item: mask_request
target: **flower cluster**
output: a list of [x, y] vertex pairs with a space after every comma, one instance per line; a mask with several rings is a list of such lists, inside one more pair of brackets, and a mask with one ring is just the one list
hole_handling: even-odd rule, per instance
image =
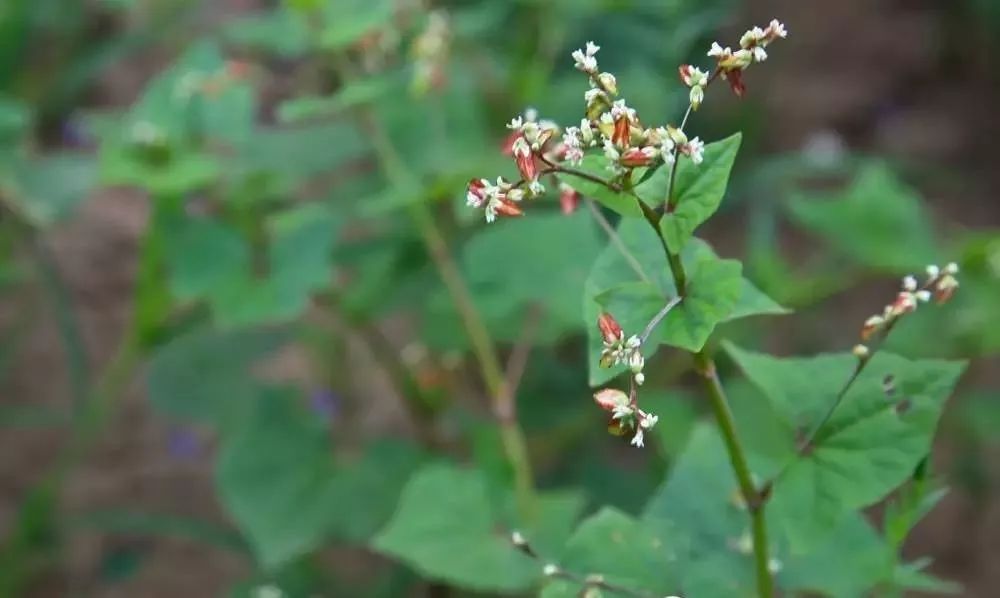
[[641, 339], [634, 334], [626, 339], [625, 334], [618, 323], [610, 314], [602, 313], [598, 319], [598, 326], [602, 335], [603, 347], [600, 359], [600, 367], [609, 368], [618, 365], [625, 365], [631, 370], [636, 385], [641, 385], [644, 381], [642, 370], [644, 366], [644, 359], [641, 353]]
[[[947, 302], [952, 296], [959, 285], [956, 276], [959, 270], [957, 264], [950, 263], [942, 269], [936, 265], [929, 265], [926, 269], [926, 279], [921, 285], [913, 275], [908, 275], [902, 280], [901, 289], [893, 302], [885, 306], [881, 314], [872, 315], [864, 322], [861, 332], [861, 339], [865, 343], [879, 335], [884, 336], [900, 318], [915, 311], [921, 303], [927, 303], [933, 298], [939, 304]], [[867, 344], [858, 344], [852, 350], [859, 359], [865, 359], [871, 354]]]
[[658, 420], [658, 416], [640, 409], [633, 395], [632, 397], [620, 390], [608, 388], [597, 391], [594, 395], [594, 400], [601, 408], [610, 413], [609, 429], [613, 434], [621, 436], [631, 432], [633, 434], [630, 444], [640, 448], [644, 446], [644, 433], [654, 427]]
[[734, 52], [730, 47], [722, 47], [717, 41], [713, 43], [707, 55], [716, 59], [717, 63], [716, 72], [728, 81], [733, 92], [738, 96], [742, 96], [746, 89], [742, 79], [742, 72], [755, 62], [762, 62], [766, 60], [768, 55], [765, 49], [770, 43], [779, 38], [787, 37], [787, 31], [782, 23], [774, 18], [766, 28], [754, 27], [743, 34], [740, 39], [740, 48]]

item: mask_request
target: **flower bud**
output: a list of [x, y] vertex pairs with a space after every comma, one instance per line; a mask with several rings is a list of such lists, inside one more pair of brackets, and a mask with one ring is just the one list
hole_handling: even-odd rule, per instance
[[618, 92], [617, 87], [616, 79], [612, 73], [602, 72], [597, 77], [597, 82], [600, 88], [612, 95], [617, 95]]
[[630, 167], [638, 167], [650, 165], [657, 152], [654, 147], [649, 146], [642, 148], [631, 148], [625, 151], [621, 155], [620, 162], [623, 166]]
[[865, 345], [861, 344], [857, 344], [852, 350], [853, 355], [861, 359], [866, 359], [870, 354], [869, 348]]
[[616, 407], [620, 407], [628, 404], [629, 400], [628, 395], [624, 392], [620, 390], [611, 388], [606, 388], [598, 391], [593, 395], [595, 402], [600, 407], [606, 411], [613, 411]]
[[580, 200], [580, 196], [578, 192], [570, 186], [564, 183], [560, 183], [559, 187], [560, 191], [560, 196], [559, 196], [562, 213], [568, 215], [574, 212]]
[[610, 313], [602, 312], [598, 319], [598, 327], [606, 344], [613, 344], [619, 342], [624, 339], [624, 334], [620, 326]]

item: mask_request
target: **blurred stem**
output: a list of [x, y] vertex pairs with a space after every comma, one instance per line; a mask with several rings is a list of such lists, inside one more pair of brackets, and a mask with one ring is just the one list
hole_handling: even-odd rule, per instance
[[[527, 519], [531, 518], [534, 510], [534, 482], [524, 434], [517, 421], [514, 389], [507, 383], [500, 358], [492, 342], [489, 332], [451, 255], [445, 239], [425, 201], [408, 202], [408, 211], [456, 307], [478, 363], [482, 377], [492, 401], [492, 410], [500, 426], [501, 440], [507, 459], [513, 471], [516, 497], [520, 514]], [[360, 112], [382, 169], [392, 184], [401, 190], [420, 189], [419, 183], [407, 167], [378, 120], [364, 107]]]

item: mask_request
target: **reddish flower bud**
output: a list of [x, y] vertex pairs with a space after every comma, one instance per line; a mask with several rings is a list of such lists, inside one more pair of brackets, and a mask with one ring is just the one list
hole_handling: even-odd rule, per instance
[[527, 181], [533, 181], [537, 179], [538, 171], [534, 156], [529, 145], [523, 137], [519, 137], [514, 143], [512, 152], [514, 157], [515, 163], [523, 179]]
[[628, 118], [624, 116], [622, 116], [615, 121], [612, 136], [612, 142], [621, 147], [626, 147], [629, 145], [630, 135], [630, 124]]
[[689, 85], [691, 73], [691, 65], [684, 64], [678, 67], [678, 71], [681, 82], [685, 84], [685, 85]]
[[485, 187], [487, 182], [483, 179], [471, 179], [468, 184], [467, 189], [467, 205], [477, 207], [481, 207], [486, 200]]
[[500, 198], [495, 205], [495, 210], [497, 214], [510, 217], [513, 216], [519, 216], [523, 215], [522, 210], [512, 201], [505, 198]]
[[621, 390], [609, 388], [598, 390], [593, 396], [596, 404], [603, 409], [610, 412], [616, 407], [628, 404], [629, 398], [627, 394]]
[[578, 205], [580, 200], [580, 196], [578, 192], [568, 185], [564, 184], [560, 186], [560, 202], [562, 213], [568, 215], [573, 213]]
[[737, 70], [726, 71], [724, 75], [731, 89], [736, 96], [741, 98], [745, 95], [746, 87], [742, 79], [742, 70], [736, 69]]
[[624, 334], [620, 326], [614, 318], [608, 312], [602, 312], [598, 319], [598, 326], [603, 338], [605, 342], [611, 344], [623, 340]]
[[638, 167], [645, 166], [651, 163], [656, 152], [655, 148], [649, 147], [645, 148], [632, 148], [621, 154], [620, 162], [623, 166], [630, 167]]
[[513, 148], [514, 144], [522, 135], [519, 129], [511, 132], [504, 140], [501, 146], [501, 151], [503, 155], [507, 156], [511, 156], [513, 152]]

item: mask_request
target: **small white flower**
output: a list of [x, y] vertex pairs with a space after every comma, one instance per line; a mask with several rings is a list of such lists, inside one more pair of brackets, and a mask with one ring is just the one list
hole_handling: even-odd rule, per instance
[[587, 118], [582, 118], [579, 129], [581, 141], [589, 146], [594, 145], [595, 141], [594, 136], [594, 132], [590, 122]]
[[911, 275], [907, 275], [909, 276], [904, 277], [902, 285], [905, 291], [912, 292], [916, 290], [918, 285], [916, 278]]
[[783, 567], [783, 563], [779, 559], [775, 558], [770, 558], [767, 565], [769, 572], [773, 575], [779, 573]]
[[703, 101], [704, 97], [704, 87], [696, 85], [691, 87], [689, 94], [689, 101], [693, 108], [697, 109]]
[[658, 421], [658, 416], [650, 413], [644, 413], [640, 420], [639, 425], [642, 429], [648, 430], [654, 427]]
[[630, 442], [631, 445], [640, 448], [644, 447], [644, 430], [639, 426], [636, 430], [635, 434]]
[[524, 113], [524, 117], [527, 122], [535, 122], [538, 117], [538, 111], [533, 107], [526, 107]]
[[944, 270], [946, 274], [954, 275], [958, 274], [959, 270], [959, 266], [955, 262], [951, 262], [946, 265]]
[[768, 33], [770, 37], [775, 38], [785, 38], [787, 35], [787, 31], [784, 25], [776, 19], [772, 19], [768, 27]]
[[592, 42], [588, 41], [586, 45], [585, 49], [578, 49], [572, 53], [575, 68], [588, 73], [594, 73], [597, 69], [597, 62], [595, 56], [600, 48]]
[[604, 153], [608, 160], [616, 164], [620, 157], [618, 150], [610, 139], [605, 139], [603, 147]]
[[852, 350], [852, 354], [860, 359], [868, 358], [870, 352], [867, 346], [862, 344], [858, 344]]
[[510, 200], [515, 202], [519, 202], [523, 200], [525, 193], [524, 189], [518, 188], [511, 188], [506, 194], [506, 198]]
[[765, 36], [765, 32], [759, 27], [756, 26], [751, 29], [746, 31], [740, 38], [740, 44], [741, 48], [749, 48], [761, 42]]
[[875, 328], [880, 326], [886, 321], [883, 317], [875, 315], [870, 317], [865, 321], [864, 326], [868, 328]]
[[695, 137], [688, 142], [684, 147], [684, 153], [688, 155], [694, 164], [699, 165], [703, 160], [704, 144], [699, 137]]
[[933, 279], [938, 277], [940, 273], [940, 268], [936, 265], [928, 265], [926, 268], [926, 272], [929, 278]]
[[612, 105], [611, 110], [611, 116], [612, 120], [617, 120], [624, 117], [630, 122], [634, 122], [636, 119], [636, 114], [635, 110], [627, 106], [624, 99], [620, 99], [615, 101]]
[[641, 339], [636, 335], [631, 335], [625, 343], [625, 346], [630, 349], [638, 348], [641, 344]]
[[634, 374], [633, 378], [636, 384], [640, 386], [644, 383], [645, 378], [643, 373], [639, 371], [639, 373]]
[[921, 302], [929, 302], [933, 294], [928, 290], [924, 289], [915, 293], [916, 298]]
[[633, 416], [634, 412], [633, 408], [627, 404], [619, 404], [614, 407], [612, 411], [612, 419], [618, 420], [630, 418]]
[[521, 130], [523, 124], [523, 120], [521, 116], [518, 116], [514, 118], [507, 124], [507, 128], [511, 130]]
[[724, 48], [717, 43], [719, 42], [713, 42], [707, 56], [712, 57], [722, 57], [731, 54], [731, 49], [728, 47]]
[[630, 356], [629, 355], [628, 365], [631, 371], [635, 374], [640, 373], [644, 366], [644, 358], [639, 350], [633, 350]]
[[753, 47], [751, 51], [753, 56], [754, 61], [759, 62], [765, 62], [768, 56], [766, 51], [762, 45], [758, 45]]
[[274, 585], [265, 585], [263, 586], [259, 586], [253, 589], [253, 598], [283, 598], [285, 595], [281, 589]]
[[585, 92], [584, 97], [587, 106], [590, 106], [600, 98], [604, 98], [606, 94], [600, 89], [595, 87], [590, 89]]
[[744, 69], [752, 63], [754, 59], [754, 55], [752, 51], [748, 49], [741, 49], [732, 54], [732, 64], [735, 68]]
[[544, 566], [543, 570], [543, 574], [547, 577], [552, 577], [557, 575], [561, 572], [559, 568], [556, 564], [549, 563]]
[[530, 182], [528, 188], [531, 195], [536, 196], [543, 194], [545, 191], [545, 186], [537, 179]]
[[515, 530], [511, 532], [511, 542], [516, 546], [521, 547], [527, 545], [527, 541], [523, 535], [519, 531]]
[[617, 84], [615, 76], [613, 74], [606, 72], [602, 72], [597, 77], [597, 81], [602, 89], [612, 94], [617, 94]]

